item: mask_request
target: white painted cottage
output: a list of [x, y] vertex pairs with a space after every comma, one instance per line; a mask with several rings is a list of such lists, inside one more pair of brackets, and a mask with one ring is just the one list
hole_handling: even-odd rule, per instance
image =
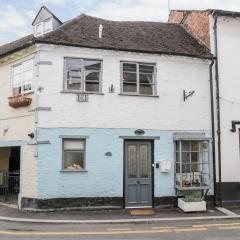
[[[186, 191], [201, 192], [210, 198], [214, 195], [214, 169], [212, 149], [212, 128], [210, 78], [209, 68], [212, 61], [212, 56], [208, 48], [198, 41], [180, 23], [138, 22], [124, 22], [110, 21], [89, 16], [83, 14], [62, 24], [46, 7], [42, 7], [34, 20], [34, 34], [28, 36], [0, 47], [0, 102], [1, 106], [0, 117], [0, 196], [7, 201], [9, 196], [17, 196], [20, 208], [98, 207], [123, 208], [154, 207], [174, 203], [177, 196], [183, 195]], [[9, 189], [10, 176], [19, 180], [14, 189]]]

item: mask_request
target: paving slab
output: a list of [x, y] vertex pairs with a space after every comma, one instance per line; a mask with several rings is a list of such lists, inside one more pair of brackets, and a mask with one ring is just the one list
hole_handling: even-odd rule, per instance
[[[70, 211], [72, 210], [65, 211], [45, 212], [41, 212], [21, 211], [17, 209], [6, 207], [8, 206], [0, 206], [0, 216], [4, 217], [15, 218], [41, 219], [46, 220], [44, 219], [53, 220], [110, 220], [127, 219], [131, 220], [132, 219], [142, 219], [142, 216], [131, 216], [125, 209], [113, 210], [100, 210], [92, 211], [78, 210]], [[196, 217], [224, 216], [224, 213], [221, 212], [214, 208], [209, 208], [207, 212], [201, 213], [183, 213], [180, 209], [176, 208], [169, 209], [156, 209], [156, 214], [151, 216], [146, 216], [146, 218], [163, 218]]]

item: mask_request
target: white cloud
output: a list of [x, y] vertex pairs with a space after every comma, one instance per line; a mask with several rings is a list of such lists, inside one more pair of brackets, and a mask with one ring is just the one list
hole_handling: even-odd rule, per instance
[[[15, 37], [21, 37], [30, 33], [31, 31], [31, 23], [32, 17], [34, 13], [30, 11], [21, 10], [17, 10], [14, 5], [7, 5], [3, 7], [0, 7], [0, 20], [1, 18], [0, 27], [0, 31], [2, 35], [7, 35], [7, 34], [11, 35], [15, 35]], [[5, 42], [5, 37], [1, 37], [0, 40], [1, 43]], [[8, 39], [9, 41], [13, 39]]]
[[65, 7], [65, 6], [67, 2], [67, 0], [35, 0], [35, 1], [37, 5], [38, 6], [50, 4], [53, 4], [61, 7]]
[[[96, 16], [116, 20], [144, 20], [163, 21], [167, 20], [168, 14], [168, 0], [114, 0], [110, 1], [105, 1], [100, 4], [96, 5], [92, 10], [87, 11], [87, 13]], [[240, 11], [240, 0], [179, 0], [170, 0], [170, 9], [208, 9], [213, 8], [231, 10], [236, 11]]]

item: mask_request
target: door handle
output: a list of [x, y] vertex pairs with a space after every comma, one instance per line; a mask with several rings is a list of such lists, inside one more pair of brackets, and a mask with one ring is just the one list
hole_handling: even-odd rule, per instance
[[140, 184], [140, 181], [137, 181], [137, 184]]

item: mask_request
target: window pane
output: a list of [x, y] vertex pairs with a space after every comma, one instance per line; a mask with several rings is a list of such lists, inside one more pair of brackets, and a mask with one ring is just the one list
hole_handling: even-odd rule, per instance
[[65, 62], [66, 60], [67, 77], [66, 82], [67, 80], [67, 86], [66, 86], [68, 90], [79, 90], [81, 89], [82, 73], [82, 63], [81, 59], [66, 59]]
[[84, 152], [70, 151], [65, 151], [64, 154], [64, 169], [73, 170], [79, 170], [84, 169]]
[[140, 175], [141, 178], [147, 178], [148, 176], [148, 171], [149, 173], [148, 169], [149, 165], [148, 162], [149, 158], [148, 160], [149, 151], [148, 153], [149, 150], [148, 145], [140, 145], [140, 164], [141, 168]]
[[180, 151], [180, 141], [176, 141], [175, 144], [176, 147], [176, 151]]
[[25, 71], [32, 70], [33, 66], [33, 59], [29, 59], [31, 60], [26, 61], [22, 64], [23, 66], [23, 71]]
[[139, 67], [139, 72], [142, 73], [148, 73], [153, 74], [154, 72], [154, 66], [152, 65], [144, 65], [140, 64]]
[[22, 73], [23, 69], [23, 67], [21, 63], [20, 65], [14, 66], [13, 69], [13, 75], [19, 74]]
[[51, 30], [52, 26], [51, 22], [52, 23], [51, 19], [50, 18], [49, 20], [45, 21], [44, 24], [44, 32]]
[[191, 171], [194, 172], [201, 172], [202, 170], [202, 164], [194, 163], [192, 163], [191, 166]]
[[21, 85], [22, 74], [16, 74], [18, 75], [14, 75], [13, 78], [13, 87], [20, 87]]
[[180, 173], [180, 163], [176, 163], [176, 173]]
[[137, 67], [136, 64], [132, 63], [123, 63], [123, 71], [126, 72], [136, 72], [137, 71]]
[[93, 71], [88, 71], [86, 72], [85, 70], [85, 80], [88, 81], [99, 81], [99, 72], [96, 72], [95, 70]]
[[67, 150], [84, 150], [84, 140], [64, 140], [64, 149]]
[[190, 151], [190, 141], [182, 141], [182, 151]]
[[200, 151], [208, 151], [208, 141], [201, 141], [200, 144]]
[[90, 82], [86, 82], [85, 87], [85, 91], [88, 92], [99, 92], [100, 91], [99, 88], [99, 83]]
[[149, 74], [140, 74], [140, 83], [151, 84], [153, 84], [153, 75]]
[[13, 89], [13, 94], [14, 96], [20, 94], [21, 94], [21, 87], [16, 87], [14, 88]]
[[153, 85], [144, 85], [140, 84], [140, 94], [151, 95], [153, 95]]
[[24, 83], [22, 87], [23, 93], [24, 91], [28, 91], [32, 90], [32, 84], [30, 83], [25, 83], [25, 85]]
[[25, 82], [31, 80], [32, 80], [33, 74], [32, 75], [32, 70], [27, 70], [29, 71], [24, 72], [23, 77], [23, 82]]
[[199, 151], [199, 141], [191, 141], [191, 151]]
[[88, 70], [99, 70], [100, 72], [101, 68], [101, 61], [89, 60], [84, 60], [85, 71]]
[[131, 178], [136, 178], [137, 174], [137, 165], [136, 167], [137, 162], [136, 149], [136, 145], [128, 145], [128, 177]]
[[137, 85], [135, 84], [127, 83], [123, 83], [123, 92], [125, 92], [136, 93], [137, 91]]
[[136, 83], [137, 81], [137, 74], [135, 73], [130, 73], [124, 72], [123, 75], [123, 81], [127, 82]]
[[176, 153], [176, 162], [180, 162], [180, 152], [176, 152], [175, 155]]

